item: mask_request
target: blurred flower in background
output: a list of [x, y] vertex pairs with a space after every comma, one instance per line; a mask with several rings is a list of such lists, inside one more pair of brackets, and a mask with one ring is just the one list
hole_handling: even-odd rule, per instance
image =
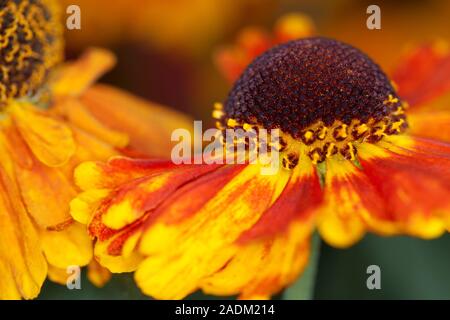
[[[171, 131], [170, 122], [176, 127], [191, 125], [187, 118], [174, 112], [167, 112], [165, 120], [158, 115], [163, 107], [146, 103], [117, 89], [105, 86], [91, 86], [95, 80], [114, 65], [116, 59], [110, 52], [99, 49], [88, 50], [78, 61], [62, 64], [63, 50], [61, 11], [57, 1], [44, 0], [35, 2], [21, 1], [4, 1], [1, 5], [1, 26], [0, 41], [2, 45], [1, 56], [0, 145], [2, 161], [0, 167], [1, 208], [0, 241], [0, 269], [3, 277], [0, 283], [0, 299], [33, 298], [37, 296], [48, 272], [49, 279], [65, 284], [67, 276], [66, 267], [70, 265], [86, 266], [93, 258], [92, 243], [83, 226], [72, 219], [69, 213], [69, 202], [77, 193], [73, 180], [72, 169], [82, 161], [108, 158], [117, 154], [167, 155], [170, 148], [168, 143]], [[98, 266], [94, 264], [90, 273], [94, 283], [101, 285], [107, 278]], [[159, 121], [164, 121], [166, 130], [157, 130]], [[155, 137], [161, 135], [168, 134], [163, 140]]]

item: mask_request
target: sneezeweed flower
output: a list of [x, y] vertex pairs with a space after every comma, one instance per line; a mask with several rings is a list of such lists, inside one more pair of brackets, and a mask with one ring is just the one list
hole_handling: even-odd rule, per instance
[[[83, 226], [73, 220], [69, 213], [69, 201], [78, 193], [72, 177], [73, 168], [82, 161], [107, 159], [112, 156], [122, 154], [148, 153], [149, 148], [142, 138], [154, 139], [147, 121], [157, 121], [160, 107], [152, 106], [116, 89], [104, 86], [90, 86], [98, 77], [114, 65], [115, 59], [111, 53], [98, 49], [89, 50], [80, 60], [62, 65], [63, 51], [62, 27], [58, 2], [50, 0], [35, 1], [3, 1], [0, 5], [0, 158], [0, 271], [2, 275], [0, 283], [0, 299], [34, 298], [38, 295], [41, 286], [47, 275], [54, 281], [65, 283], [67, 276], [66, 267], [70, 265], [84, 266], [90, 263], [93, 257], [92, 242]], [[101, 285], [107, 280], [108, 274], [93, 262], [89, 274], [94, 283]], [[172, 112], [164, 120], [173, 115], [176, 127], [187, 122]], [[159, 144], [161, 148], [155, 153], [170, 149]]]
[[71, 213], [77, 221], [87, 224], [90, 234], [96, 238], [95, 253], [100, 263], [113, 272], [135, 271], [136, 284], [148, 295], [164, 299], [182, 298], [198, 289], [213, 295], [237, 295], [241, 298], [267, 298], [289, 285], [300, 275], [308, 260], [310, 236], [316, 229], [326, 242], [336, 247], [345, 248], [360, 240], [367, 231], [386, 236], [402, 234], [428, 239], [438, 237], [450, 229], [450, 206], [447, 200], [450, 194], [450, 158], [448, 106], [438, 109], [426, 106], [450, 90], [450, 54], [440, 45], [427, 45], [410, 53], [394, 73], [395, 85], [373, 60], [356, 48], [335, 40], [318, 37], [310, 37], [281, 44], [260, 55], [243, 71], [233, 66], [232, 75], [240, 74], [224, 104], [217, 104], [213, 113], [220, 129], [281, 129], [282, 135], [278, 148], [282, 168], [274, 175], [261, 175], [259, 165], [176, 165], [169, 161], [137, 160], [120, 157], [110, 159], [107, 163], [87, 162], [75, 169], [75, 180], [83, 191], [71, 204]]

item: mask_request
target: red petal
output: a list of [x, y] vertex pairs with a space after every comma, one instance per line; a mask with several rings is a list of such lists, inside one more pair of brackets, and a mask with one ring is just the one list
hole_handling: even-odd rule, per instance
[[440, 43], [433, 43], [418, 48], [413, 52], [406, 56], [393, 74], [393, 79], [398, 86], [399, 90], [399, 95], [407, 101], [412, 106], [416, 106], [428, 101], [443, 94], [450, 89], [450, 55], [445, 49], [440, 46]]

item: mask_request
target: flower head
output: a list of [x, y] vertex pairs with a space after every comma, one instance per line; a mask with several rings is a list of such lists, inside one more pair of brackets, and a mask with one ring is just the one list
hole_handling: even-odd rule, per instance
[[[223, 106], [217, 105], [213, 113], [219, 128], [264, 129], [278, 128], [282, 133], [279, 145], [281, 168], [275, 175], [260, 175], [259, 164], [176, 165], [168, 161], [113, 158], [106, 163], [88, 162], [81, 165], [75, 171], [76, 182], [83, 191], [71, 204], [73, 218], [88, 225], [90, 234], [96, 238], [95, 251], [99, 262], [114, 272], [135, 271], [135, 279], [144, 293], [162, 299], [181, 298], [200, 288], [207, 293], [219, 295], [238, 295], [242, 298], [268, 297], [294, 281], [302, 271], [308, 260], [310, 235], [317, 229], [325, 241], [336, 247], [347, 247], [355, 243], [368, 231], [383, 235], [405, 234], [425, 238], [437, 237], [450, 229], [450, 205], [448, 201], [450, 190], [450, 145], [444, 142], [448, 137], [448, 110], [441, 109], [443, 118], [429, 116], [440, 129], [408, 126], [409, 121], [420, 109], [414, 102], [409, 109], [407, 101], [426, 103], [448, 89], [448, 73], [440, 73], [440, 68], [449, 68], [450, 56], [444, 53], [439, 59], [427, 60], [436, 53], [424, 54], [422, 49], [405, 58], [395, 86], [375, 63], [359, 50], [336, 40], [312, 37], [282, 44], [258, 56], [240, 75]], [[420, 88], [425, 82], [428, 86], [425, 98]], [[439, 73], [439, 81], [433, 78]]]
[[[0, 299], [33, 298], [37, 296], [46, 277], [65, 284], [67, 276], [65, 268], [70, 265], [86, 266], [91, 262], [93, 255], [92, 243], [84, 226], [74, 221], [69, 212], [69, 202], [78, 192], [73, 180], [73, 168], [83, 161], [92, 160], [105, 160], [114, 155], [158, 153], [164, 153], [169, 148], [160, 143], [155, 151], [147, 142], [155, 138], [148, 124], [160, 118], [161, 107], [148, 104], [139, 99], [112, 87], [91, 85], [115, 64], [115, 57], [105, 50], [91, 49], [76, 62], [62, 64], [62, 40], [59, 4], [55, 1], [49, 0], [32, 1], [11, 1], [0, 1], [0, 160], [0, 269], [2, 276], [0, 283]], [[90, 276], [95, 284], [102, 284], [108, 278], [98, 265], [91, 263]], [[164, 118], [172, 117], [174, 123], [186, 123], [185, 118], [173, 112], [169, 112]]]

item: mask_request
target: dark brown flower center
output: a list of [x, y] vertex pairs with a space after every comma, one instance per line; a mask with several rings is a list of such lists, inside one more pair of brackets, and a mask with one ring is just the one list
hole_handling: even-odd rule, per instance
[[401, 104], [390, 81], [377, 64], [356, 48], [335, 40], [324, 38], [309, 38], [289, 42], [271, 49], [254, 60], [244, 72], [232, 89], [224, 105], [224, 116], [221, 120], [225, 127], [229, 118], [241, 123], [257, 124], [268, 129], [277, 128], [299, 139], [308, 127], [319, 122], [326, 126], [330, 126], [337, 122], [348, 125], [358, 119], [360, 123], [377, 122], [396, 112]]
[[0, 0], [0, 106], [5, 103], [8, 99], [21, 97], [35, 93], [45, 80], [49, 69], [61, 60], [63, 51], [62, 38], [62, 26], [59, 14], [59, 4], [54, 0]]

